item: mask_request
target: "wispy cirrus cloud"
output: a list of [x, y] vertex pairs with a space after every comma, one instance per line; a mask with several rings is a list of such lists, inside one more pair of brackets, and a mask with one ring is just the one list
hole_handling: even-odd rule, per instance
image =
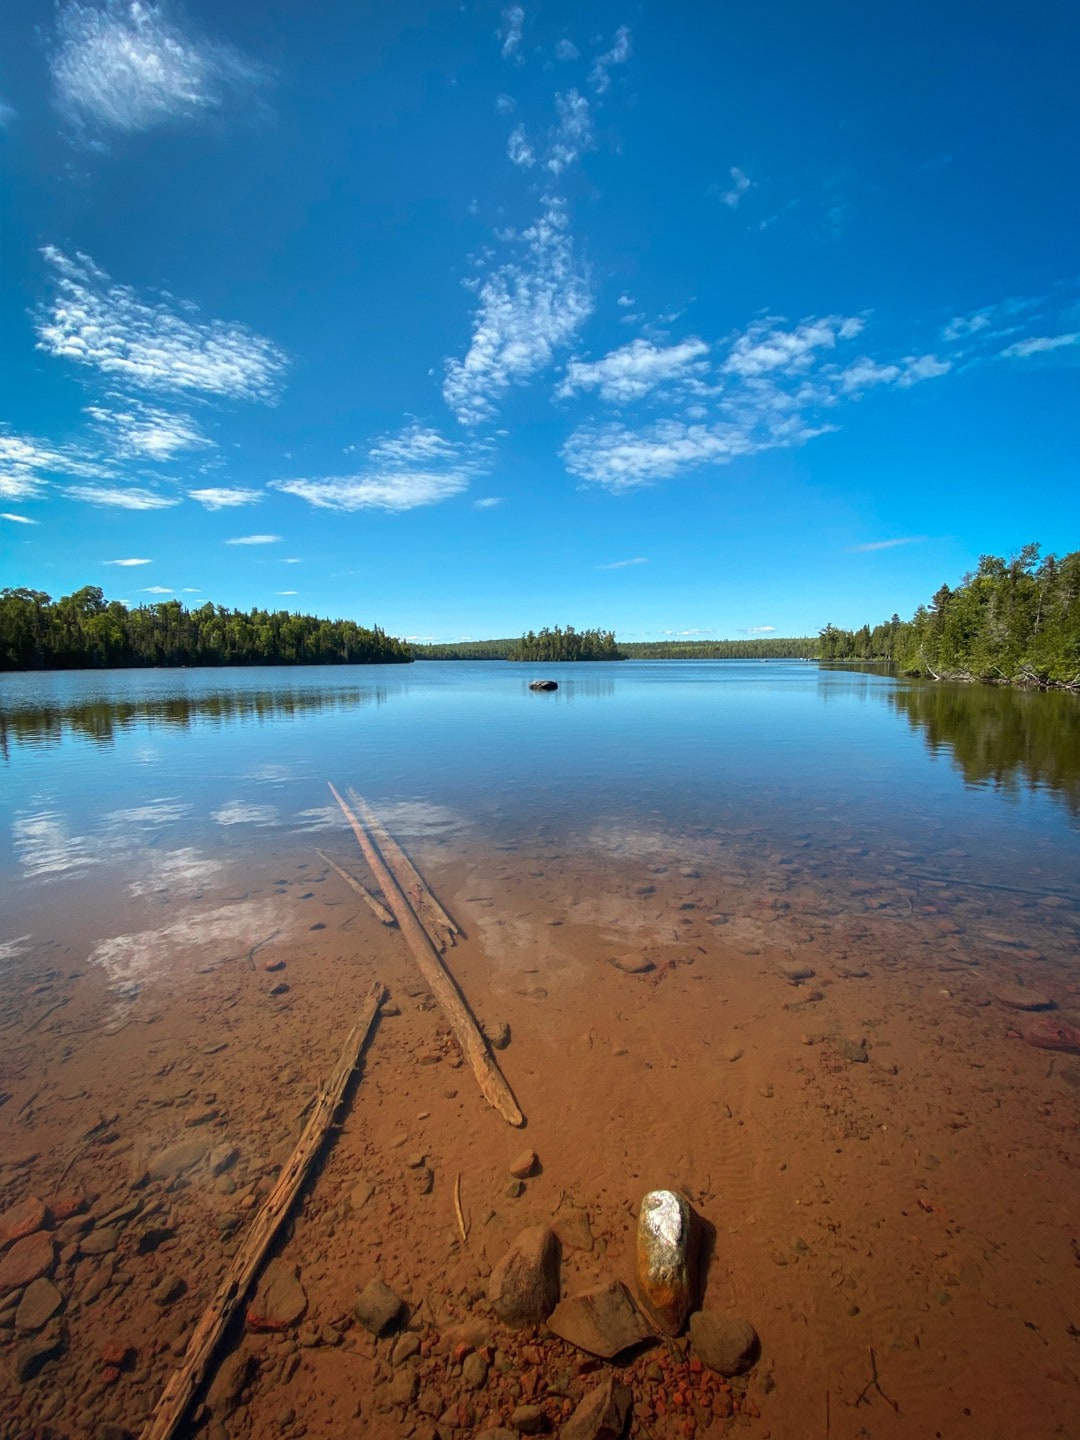
[[75, 477], [93, 479], [105, 478], [112, 471], [95, 457], [73, 446], [53, 444], [30, 436], [13, 433], [10, 429], [0, 426], [0, 496], [11, 500], [32, 499], [44, 493], [48, 480]]
[[540, 218], [519, 237], [520, 254], [498, 267], [479, 284], [472, 339], [466, 357], [447, 361], [442, 396], [461, 424], [471, 426], [494, 418], [498, 405], [512, 386], [523, 385], [551, 364], [557, 351], [568, 343], [593, 310], [593, 300], [587, 274], [576, 259], [563, 203], [552, 198]]
[[287, 366], [286, 356], [274, 343], [239, 324], [200, 319], [194, 307], [179, 303], [166, 293], [151, 301], [141, 298], [132, 287], [117, 284], [84, 253], [69, 257], [52, 245], [41, 251], [54, 276], [57, 297], [35, 317], [38, 349], [145, 390], [163, 393], [196, 392], [228, 399], [272, 402], [278, 394]]
[[1080, 331], [1052, 336], [1038, 336], [1012, 343], [999, 353], [1005, 358], [1025, 358], [1075, 346], [1080, 344]]
[[709, 346], [699, 339], [693, 338], [670, 346], [659, 346], [645, 339], [637, 339], [594, 362], [570, 360], [565, 376], [555, 392], [557, 398], [566, 398], [578, 392], [595, 389], [604, 400], [615, 403], [637, 400], [662, 386], [705, 373], [703, 358], [709, 354]]
[[925, 535], [920, 535], [862, 543], [847, 547], [849, 553], [867, 553], [881, 551], [897, 547], [927, 542], [929, 537]]
[[233, 546], [259, 546], [280, 543], [282, 536], [270, 534], [253, 534], [244, 536], [227, 539], [224, 543]]
[[740, 167], [734, 166], [729, 169], [731, 184], [729, 188], [720, 192], [720, 200], [731, 209], [736, 209], [742, 199], [752, 186], [750, 179]]
[[107, 437], [113, 454], [119, 459], [145, 459], [166, 463], [182, 452], [212, 447], [214, 442], [209, 439], [190, 415], [168, 411], [136, 401], [112, 396], [113, 406], [95, 405], [86, 407], [86, 411], [97, 428]]
[[35, 519], [15, 513], [7, 512], [0, 512], [0, 520], [25, 525], [36, 525], [41, 523]]
[[49, 58], [54, 97], [61, 114], [78, 130], [92, 133], [144, 131], [166, 123], [196, 119], [224, 109], [230, 101], [243, 99], [249, 106], [252, 95], [268, 81], [267, 70], [228, 44], [200, 35], [171, 16], [166, 5], [142, 0], [67, 0], [58, 7], [54, 39]]
[[605, 94], [611, 85], [610, 71], [614, 66], [624, 64], [630, 59], [632, 52], [631, 32], [627, 26], [620, 26], [616, 32], [611, 47], [597, 58], [590, 72], [589, 80], [598, 94]]
[[141, 593], [159, 595], [171, 595], [177, 592], [171, 587], [156, 585], [154, 586], [142, 587]]
[[368, 509], [404, 511], [442, 502], [465, 491], [473, 478], [487, 470], [488, 458], [486, 447], [450, 441], [432, 428], [413, 420], [397, 434], [381, 437], [368, 448], [364, 466], [353, 474], [273, 481], [272, 488], [301, 498], [317, 508], [346, 512]]
[[639, 557], [641, 556], [622, 560], [600, 564], [595, 567], [600, 570], [615, 570], [643, 565], [648, 563], [647, 557]]
[[206, 487], [187, 491], [188, 498], [196, 501], [209, 511], [218, 511], [223, 509], [236, 508], [261, 502], [263, 495], [261, 491], [242, 487]]
[[13, 107], [0, 99], [0, 130], [5, 130], [10, 128], [16, 119], [16, 112]]
[[520, 52], [525, 18], [525, 11], [521, 5], [513, 4], [503, 10], [498, 35], [502, 42], [501, 51], [502, 58], [521, 63], [522, 59]]
[[147, 558], [123, 558], [104, 561], [105, 565], [128, 568], [144, 566], [153, 563], [151, 559]]
[[502, 497], [496, 496], [489, 496], [476, 499], [473, 503], [473, 508], [481, 510], [492, 509], [502, 504]]
[[859, 317], [826, 316], [818, 319], [804, 321], [790, 330], [782, 329], [782, 322], [772, 319], [754, 323], [734, 342], [723, 369], [745, 378], [761, 376], [775, 371], [791, 374], [809, 370], [814, 363], [816, 352], [823, 349], [832, 350], [840, 339], [846, 340], [858, 336], [865, 322]]
[[694, 423], [671, 417], [636, 429], [623, 424], [585, 424], [572, 433], [560, 452], [568, 472], [617, 493], [673, 477], [683, 470], [708, 463], [725, 464], [764, 445], [757, 445], [738, 425]]
[[145, 488], [102, 485], [77, 485], [64, 487], [64, 493], [67, 497], [97, 506], [138, 511], [152, 511], [175, 507], [182, 503], [179, 497], [165, 494]]

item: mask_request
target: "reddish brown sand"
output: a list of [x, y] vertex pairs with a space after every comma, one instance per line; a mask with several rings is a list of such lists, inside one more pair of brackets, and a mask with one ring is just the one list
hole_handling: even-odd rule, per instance
[[[625, 844], [606, 861], [552, 847], [462, 854], [420, 847], [412, 853], [468, 936], [446, 958], [477, 1013], [513, 1036], [498, 1059], [529, 1123], [513, 1131], [483, 1101], [396, 930], [384, 929], [337, 876], [311, 854], [249, 877], [249, 890], [119, 900], [53, 918], [54, 942], [7, 975], [0, 1047], [0, 1211], [46, 1203], [62, 1310], [44, 1334], [56, 1343], [36, 1374], [18, 1377], [33, 1337], [15, 1333], [17, 1288], [0, 1297], [0, 1437], [121, 1435], [138, 1432], [300, 1128], [374, 978], [392, 992], [334, 1138], [276, 1252], [300, 1271], [307, 1313], [282, 1333], [231, 1331], [207, 1399], [183, 1433], [248, 1437], [465, 1437], [507, 1421], [518, 1404], [539, 1404], [553, 1432], [609, 1367], [539, 1330], [514, 1334], [496, 1323], [485, 1300], [485, 1277], [523, 1226], [550, 1223], [562, 1237], [562, 1294], [614, 1277], [633, 1285], [634, 1215], [646, 1189], [679, 1186], [715, 1233], [703, 1304], [743, 1314], [761, 1335], [761, 1358], [747, 1377], [724, 1383], [701, 1369], [685, 1341], [648, 1348], [617, 1367], [635, 1396], [630, 1435], [804, 1437], [970, 1437], [979, 1440], [1080, 1436], [1080, 1060], [1030, 1047], [1019, 1035], [1025, 1016], [993, 993], [1026, 981], [1069, 1015], [1077, 1000], [1074, 909], [1008, 896], [1008, 922], [982, 892], [922, 883], [819, 887], [792, 865], [699, 861]], [[352, 1317], [357, 1292], [376, 1276], [404, 1297], [420, 1353], [400, 1366]], [[178, 1177], [131, 1186], [159, 1151], [191, 1137], [238, 1153], [218, 1177], [206, 1158]], [[525, 1146], [538, 1152], [541, 1170], [513, 1197], [509, 1167]], [[336, 839], [333, 854], [370, 884], [360, 856]], [[469, 1240], [461, 1243], [452, 1197], [458, 1175]], [[653, 970], [626, 974], [608, 961], [645, 955]], [[781, 972], [792, 961], [814, 972], [796, 985]]]

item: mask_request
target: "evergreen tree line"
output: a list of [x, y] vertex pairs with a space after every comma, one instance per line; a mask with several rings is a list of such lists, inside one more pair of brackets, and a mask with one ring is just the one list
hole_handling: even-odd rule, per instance
[[895, 614], [884, 624], [849, 632], [827, 624], [820, 633], [819, 659], [888, 661], [905, 673], [944, 678], [1080, 687], [1080, 551], [1040, 557], [1040, 546], [1030, 543], [1009, 561], [991, 555], [981, 557], [975, 572], [967, 574], [955, 589], [943, 584], [927, 606], [920, 606], [909, 623]]
[[564, 630], [558, 627], [551, 629], [546, 627], [537, 633], [529, 630], [513, 648], [507, 658], [518, 661], [589, 661], [620, 660], [624, 657], [616, 645], [614, 632], [595, 629], [576, 631], [572, 625]]
[[777, 637], [757, 637], [743, 640], [689, 640], [622, 643], [619, 647], [627, 659], [818, 659], [820, 644], [818, 637], [781, 638]]
[[46, 593], [27, 589], [0, 590], [0, 670], [250, 665], [312, 665], [410, 662], [409, 646], [378, 628], [368, 629], [348, 620], [333, 621], [281, 611], [231, 610], [208, 603], [191, 611], [175, 600], [130, 608], [117, 601], [107, 602], [100, 587], [87, 586], [54, 602]]

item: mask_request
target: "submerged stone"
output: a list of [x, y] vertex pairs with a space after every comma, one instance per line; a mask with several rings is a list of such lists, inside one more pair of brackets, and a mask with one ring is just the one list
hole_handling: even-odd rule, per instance
[[699, 1234], [696, 1219], [686, 1198], [672, 1190], [658, 1190], [647, 1193], [641, 1202], [637, 1231], [637, 1279], [639, 1293], [647, 1309], [665, 1333], [675, 1337], [682, 1332], [695, 1300], [697, 1255]]

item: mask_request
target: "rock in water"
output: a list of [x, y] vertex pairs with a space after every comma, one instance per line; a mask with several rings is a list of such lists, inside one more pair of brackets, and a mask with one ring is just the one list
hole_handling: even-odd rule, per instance
[[248, 1326], [254, 1330], [281, 1331], [300, 1319], [307, 1307], [307, 1296], [299, 1280], [299, 1266], [275, 1257], [267, 1266], [247, 1315]]
[[559, 1299], [559, 1246], [555, 1235], [548, 1227], [538, 1226], [523, 1230], [509, 1250], [492, 1270], [488, 1285], [488, 1296], [498, 1317], [506, 1324], [523, 1326], [541, 1322], [551, 1314]]
[[376, 1278], [368, 1284], [358, 1297], [354, 1311], [361, 1324], [371, 1333], [378, 1336], [384, 1333], [396, 1323], [405, 1309], [404, 1301], [380, 1279]]
[[529, 686], [530, 690], [537, 691], [553, 691], [558, 689], [558, 682], [548, 679], [540, 679], [529, 682]]
[[637, 1232], [637, 1276], [639, 1293], [646, 1307], [665, 1333], [675, 1337], [682, 1332], [690, 1311], [694, 1308], [698, 1238], [696, 1219], [685, 1197], [671, 1190], [658, 1190], [647, 1193], [641, 1202]]
[[1033, 1020], [1024, 1026], [1022, 1033], [1026, 1042], [1034, 1047], [1067, 1053], [1080, 1054], [1080, 1027], [1066, 1020], [1048, 1016]]
[[758, 1337], [752, 1324], [737, 1315], [711, 1311], [698, 1311], [691, 1316], [689, 1325], [691, 1343], [695, 1353], [703, 1364], [722, 1376], [729, 1377], [741, 1374], [753, 1364], [759, 1349]]
[[1019, 985], [1003, 984], [993, 988], [991, 993], [1000, 1003], [1008, 1008], [1023, 1011], [1051, 1010], [1055, 1008], [1054, 1001], [1046, 995]]
[[586, 1396], [560, 1431], [561, 1440], [620, 1440], [625, 1430], [632, 1402], [632, 1395], [629, 1387], [613, 1376], [608, 1376], [600, 1385]]
[[626, 1288], [619, 1280], [608, 1284], [596, 1286], [577, 1295], [563, 1299], [548, 1318], [548, 1328], [556, 1335], [581, 1349], [604, 1359], [610, 1359], [627, 1349], [653, 1337], [653, 1331], [638, 1309]]

